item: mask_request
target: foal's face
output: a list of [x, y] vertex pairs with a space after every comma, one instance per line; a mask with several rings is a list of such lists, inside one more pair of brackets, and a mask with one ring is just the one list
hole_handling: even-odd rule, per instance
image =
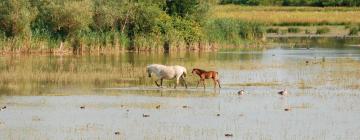
[[196, 74], [196, 71], [198, 70], [194, 69], [192, 70], [192, 74]]

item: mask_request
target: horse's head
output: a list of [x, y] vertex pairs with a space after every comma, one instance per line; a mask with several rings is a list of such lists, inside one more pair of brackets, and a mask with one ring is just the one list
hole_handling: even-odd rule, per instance
[[148, 66], [147, 69], [148, 77], [151, 77], [151, 72]]
[[192, 74], [196, 74], [198, 70], [198, 69], [195, 68], [191, 70], [193, 71], [191, 72]]

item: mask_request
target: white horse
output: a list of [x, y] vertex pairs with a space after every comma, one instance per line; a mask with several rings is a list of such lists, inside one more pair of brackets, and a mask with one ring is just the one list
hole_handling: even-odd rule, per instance
[[[179, 83], [180, 78], [184, 83], [186, 88], [187, 88], [187, 84], [184, 78], [185, 76], [186, 78], [187, 71], [185, 67], [179, 66], [178, 65], [172, 66], [168, 66], [157, 64], [152, 64], [147, 66], [147, 72], [149, 77], [151, 77], [151, 73], [155, 73], [158, 78], [155, 82], [155, 83], [158, 87], [162, 87], [163, 79], [167, 79], [170, 80], [176, 78], [176, 83], [174, 88], [176, 88]], [[160, 86], [158, 83], [159, 79], [160, 81]]]

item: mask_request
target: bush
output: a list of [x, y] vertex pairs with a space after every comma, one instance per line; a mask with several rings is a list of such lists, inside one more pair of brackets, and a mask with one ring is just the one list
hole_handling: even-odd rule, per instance
[[279, 28], [269, 28], [265, 31], [268, 33], [277, 33], [278, 35], [279, 31]]
[[297, 33], [301, 32], [301, 29], [299, 28], [293, 27], [289, 27], [288, 30], [289, 33]]
[[280, 34], [283, 34], [281, 35], [286, 34], [288, 33], [288, 30], [280, 30]]
[[53, 2], [41, 1], [41, 7], [38, 7], [39, 13], [36, 20], [33, 24], [33, 30], [42, 30], [51, 34], [54, 39], [58, 39], [65, 40], [69, 36], [75, 36], [81, 31], [87, 30], [92, 21], [92, 4], [91, 0], [84, 0], [80, 1], [65, 1], [67, 2], [57, 1]]
[[263, 37], [265, 33], [264, 25], [260, 23], [255, 22], [251, 22], [239, 20], [231, 19], [215, 19], [217, 20], [213, 20], [209, 21], [205, 27], [207, 32], [206, 33], [207, 37], [208, 35], [208, 40], [211, 42], [229, 43], [237, 45], [244, 40], [256, 40]]
[[316, 33], [317, 34], [325, 34], [330, 32], [330, 28], [326, 27], [321, 27], [323, 28], [317, 28]]
[[30, 4], [28, 0], [2, 0], [0, 3], [0, 32], [4, 32], [7, 37], [13, 37], [21, 35], [28, 36], [31, 34], [30, 25], [36, 15], [36, 13], [34, 9], [30, 8]]
[[359, 30], [359, 28], [357, 27], [351, 27], [349, 31], [349, 34], [347, 35], [351, 35], [356, 36], [358, 34]]

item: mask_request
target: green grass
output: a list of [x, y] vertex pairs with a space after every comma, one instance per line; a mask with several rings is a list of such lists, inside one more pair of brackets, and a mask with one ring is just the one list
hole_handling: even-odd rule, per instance
[[265, 6], [250, 6], [228, 5], [216, 5], [212, 10], [211, 18], [217, 19], [220, 18], [228, 18], [249, 21], [261, 22], [269, 25], [284, 26], [302, 26], [325, 25], [340, 25], [355, 24], [360, 23], [360, 7], [328, 7], [324, 8], [318, 7], [287, 7]]
[[230, 19], [216, 19], [214, 20], [210, 20], [207, 24], [205, 28], [206, 30], [209, 42], [217, 42], [221, 43], [238, 45], [242, 43], [247, 40], [256, 40], [263, 37], [265, 33], [266, 32], [263, 24], [255, 22], [246, 21]]
[[289, 27], [288, 30], [289, 33], [297, 33], [301, 32], [301, 29], [296, 27]]
[[268, 33], [274, 33], [278, 34], [280, 30], [278, 29], [280, 28], [269, 28], [265, 31]]
[[356, 27], [351, 27], [349, 30], [349, 35], [358, 35], [358, 33], [360, 29], [360, 28]]
[[330, 28], [326, 27], [319, 27], [321, 28], [317, 28], [316, 33], [317, 34], [322, 35], [320, 34], [325, 34], [330, 32]]

